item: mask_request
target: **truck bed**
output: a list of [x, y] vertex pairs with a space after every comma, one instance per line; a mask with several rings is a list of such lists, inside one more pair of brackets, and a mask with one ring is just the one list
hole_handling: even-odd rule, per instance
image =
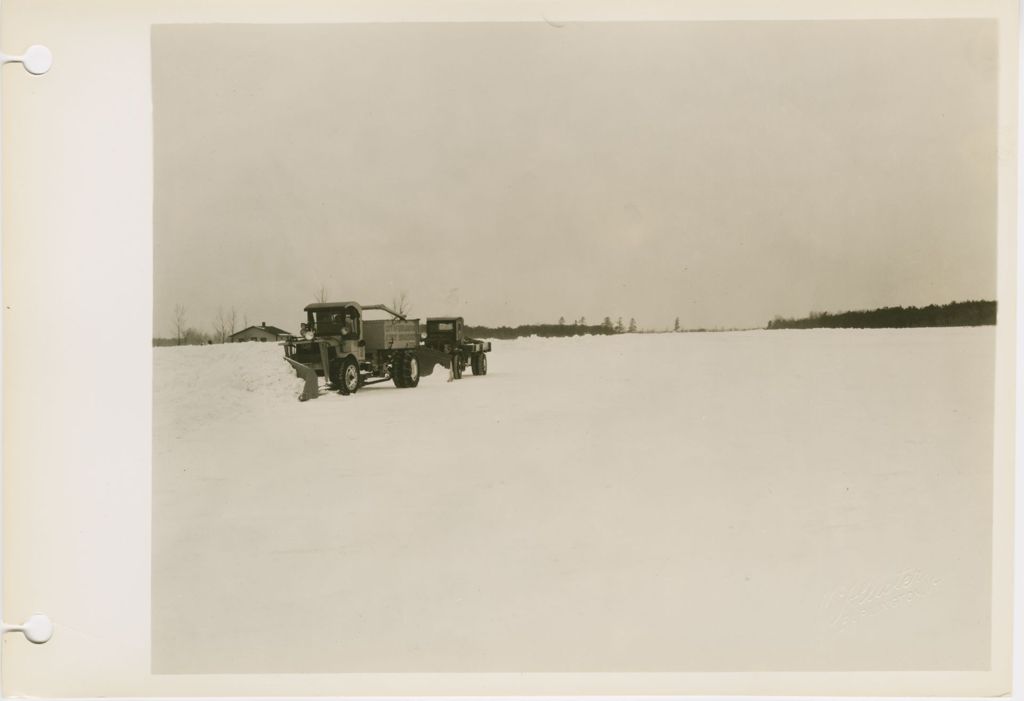
[[407, 320], [389, 319], [363, 321], [363, 337], [366, 343], [366, 350], [370, 351], [379, 350], [416, 348], [419, 344], [420, 333], [418, 320]]

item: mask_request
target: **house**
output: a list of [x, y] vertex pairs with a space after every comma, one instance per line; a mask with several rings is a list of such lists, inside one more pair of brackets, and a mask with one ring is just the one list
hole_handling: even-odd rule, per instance
[[282, 340], [292, 334], [275, 326], [268, 326], [264, 321], [258, 326], [251, 326], [230, 336], [228, 342], [243, 342], [254, 341], [265, 342], [270, 341], [272, 342]]

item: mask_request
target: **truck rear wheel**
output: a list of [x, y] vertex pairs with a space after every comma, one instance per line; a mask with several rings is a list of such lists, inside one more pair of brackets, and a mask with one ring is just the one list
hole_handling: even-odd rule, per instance
[[405, 358], [404, 354], [398, 354], [393, 360], [391, 366], [391, 378], [394, 384], [398, 388], [404, 388], [404, 374]]
[[485, 353], [481, 352], [473, 355], [471, 361], [472, 371], [474, 375], [487, 375], [487, 357]]
[[413, 355], [407, 355], [403, 367], [403, 378], [404, 386], [411, 388], [415, 387], [419, 384], [420, 377], [418, 359]]
[[342, 361], [339, 373], [339, 390], [342, 395], [348, 395], [354, 393], [359, 389], [360, 383], [360, 376], [358, 364], [351, 358], [347, 358]]
[[393, 378], [396, 387], [405, 388], [412, 388], [418, 385], [420, 378], [419, 366], [417, 358], [413, 355], [404, 353], [397, 357], [394, 363]]

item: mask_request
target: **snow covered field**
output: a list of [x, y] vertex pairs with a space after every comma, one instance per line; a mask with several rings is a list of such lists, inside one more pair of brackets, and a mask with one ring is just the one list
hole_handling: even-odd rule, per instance
[[488, 375], [449, 383], [442, 367], [412, 390], [385, 384], [299, 403], [301, 386], [273, 343], [154, 349], [153, 654], [155, 672], [502, 671], [670, 671], [862, 669], [971, 669], [987, 663], [989, 581], [976, 573], [989, 571], [994, 328], [875, 330], [835, 330], [641, 335], [495, 341]]

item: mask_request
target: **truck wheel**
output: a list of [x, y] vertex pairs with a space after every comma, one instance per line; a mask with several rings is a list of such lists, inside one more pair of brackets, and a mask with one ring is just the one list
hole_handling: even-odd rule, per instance
[[331, 388], [336, 390], [341, 388], [342, 384], [342, 370], [344, 366], [344, 359], [332, 359], [330, 361], [326, 377]]
[[471, 362], [472, 366], [472, 371], [474, 375], [487, 375], [487, 357], [485, 353], [481, 352], [474, 355]]
[[452, 357], [452, 367], [453, 379], [457, 380], [461, 379], [464, 369], [461, 356], [455, 353]]
[[347, 358], [342, 362], [339, 374], [339, 387], [341, 395], [348, 395], [354, 393], [359, 389], [360, 383], [360, 375], [358, 365], [354, 359]]
[[407, 385], [404, 384], [404, 377], [406, 360], [404, 354], [398, 354], [393, 360], [391, 367], [391, 374], [393, 382], [397, 388], [403, 388]]
[[404, 358], [402, 366], [402, 375], [403, 387], [413, 388], [417, 386], [420, 380], [420, 376], [417, 357], [409, 355]]

